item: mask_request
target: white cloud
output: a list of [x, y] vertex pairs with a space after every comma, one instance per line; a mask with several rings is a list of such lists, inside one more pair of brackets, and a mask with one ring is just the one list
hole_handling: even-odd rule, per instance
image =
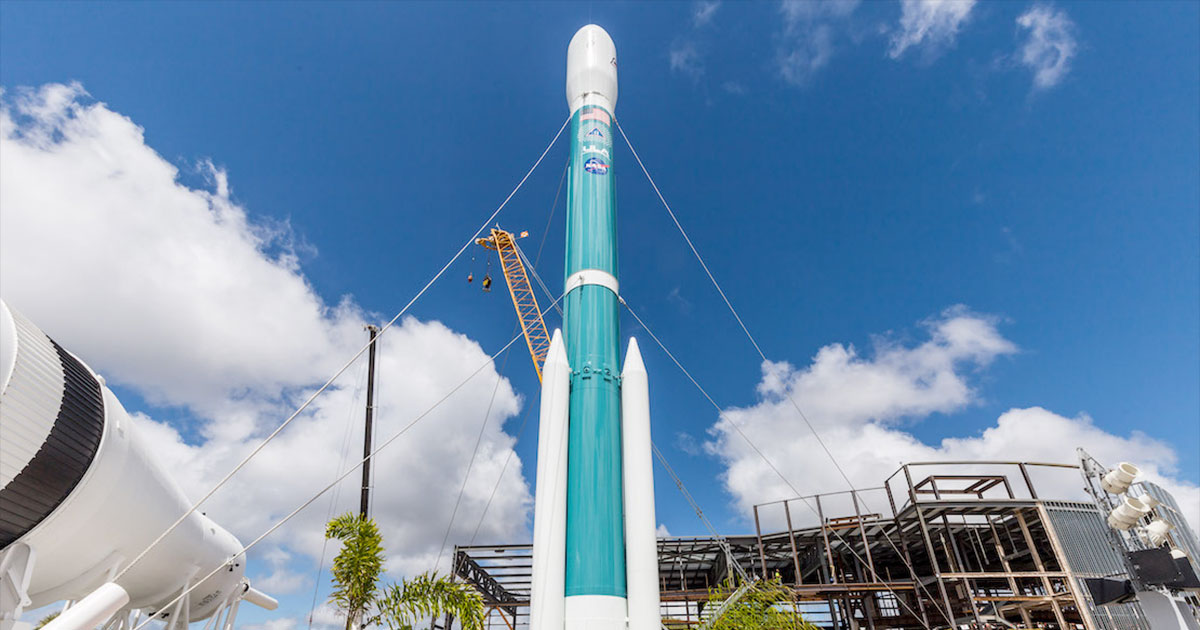
[[924, 46], [934, 53], [953, 44], [961, 27], [967, 19], [975, 4], [975, 0], [902, 0], [899, 28], [892, 35], [889, 53], [892, 58], [899, 58], [909, 47]]
[[1024, 34], [1018, 53], [1018, 61], [1032, 71], [1035, 89], [1045, 89], [1057, 85], [1069, 71], [1071, 61], [1077, 52], [1076, 27], [1064, 10], [1047, 5], [1035, 5], [1016, 19], [1016, 23]]
[[692, 15], [693, 26], [697, 28], [702, 27], [710, 23], [715, 15], [721, 4], [720, 0], [701, 0], [695, 3]]
[[782, 24], [780, 43], [776, 52], [776, 65], [782, 79], [794, 85], [806, 85], [816, 73], [827, 65], [835, 50], [835, 31], [857, 8], [860, 0], [783, 0], [780, 5]]
[[[202, 495], [365, 341], [363, 312], [349, 297], [331, 306], [315, 292], [289, 249], [285, 228], [254, 220], [231, 196], [228, 176], [209, 166], [210, 190], [189, 188], [178, 181], [179, 171], [146, 145], [142, 128], [102, 103], [91, 103], [79, 85], [49, 85], [5, 97], [0, 116], [0, 277], [5, 299], [116, 384], [131, 388], [163, 404], [184, 407], [199, 421], [182, 438], [181, 429], [136, 413], [137, 428], [192, 498]], [[450, 542], [469, 539], [515, 442], [500, 426], [523, 402], [489, 364], [475, 378], [376, 459], [374, 512], [382, 527], [393, 574], [431, 569], [493, 391], [497, 394]], [[325, 484], [361, 451], [361, 361], [202, 508], [247, 543]], [[382, 338], [378, 360], [377, 444], [411, 421], [489, 359], [478, 343], [438, 322], [405, 318]], [[297, 553], [318, 556], [330, 503], [324, 497], [275, 534], [250, 558], [250, 573], [285, 590], [300, 587]], [[481, 541], [518, 540], [526, 536], [530, 495], [517, 457], [512, 458], [480, 534]], [[357, 472], [343, 483], [336, 511], [357, 508]]]
[[310, 584], [308, 575], [290, 570], [288, 566], [292, 555], [277, 545], [266, 549], [257, 554], [270, 569], [270, 573], [261, 573], [252, 579], [255, 587], [261, 591], [270, 593], [274, 596], [289, 594], [297, 592]]
[[[1008, 460], [1074, 463], [1078, 446], [1104, 462], [1134, 461], [1146, 471], [1146, 478], [1169, 488], [1194, 520], [1200, 512], [1200, 487], [1178, 478], [1174, 449], [1137, 431], [1120, 436], [1098, 428], [1087, 414], [1068, 418], [1039, 407], [1008, 410], [979, 435], [946, 438], [935, 444], [926, 444], [905, 428], [935, 413], [949, 414], [979, 403], [980, 395], [971, 383], [971, 375], [998, 358], [1015, 352], [1017, 347], [998, 332], [996, 320], [957, 307], [924, 324], [930, 339], [915, 345], [903, 345], [887, 339], [876, 340], [871, 356], [861, 356], [854, 348], [835, 343], [821, 349], [807, 368], [797, 369], [787, 363], [764, 363], [759, 404], [744, 408], [729, 408], [711, 429], [707, 449], [724, 463], [723, 481], [744, 516], [756, 504], [805, 494], [839, 491], [848, 488], [788, 398], [789, 394], [801, 407], [851, 481], [859, 488], [877, 487], [905, 461]], [[1082, 482], [1076, 470], [1036, 476], [1035, 481], [1043, 496], [1080, 497]], [[738, 433], [740, 428], [796, 488], [794, 492]], [[866, 497], [872, 512], [887, 512], [886, 495], [875, 493]], [[807, 520], [814, 517], [803, 508], [793, 507], [793, 518]], [[1016, 468], [1000, 471], [1018, 478]], [[930, 469], [918, 469], [915, 474], [930, 474]], [[840, 507], [853, 515], [850, 504]]]
[[724, 82], [721, 86], [724, 91], [730, 94], [737, 95], [743, 95], [747, 93], [747, 88], [743, 83], [733, 80]]
[[287, 617], [276, 618], [265, 621], [260, 624], [254, 624], [246, 626], [247, 630], [294, 630], [300, 626], [296, 619]]
[[[332, 371], [336, 360], [359, 334], [360, 315], [352, 304], [325, 305], [308, 285], [289, 250], [273, 257], [265, 252], [281, 244], [278, 231], [260, 229], [229, 196], [225, 173], [211, 169], [217, 191], [190, 189], [177, 183], [178, 170], [145, 145], [141, 128], [102, 105], [83, 106], [80, 85], [53, 85], [16, 95], [14, 108], [5, 107], [3, 130], [4, 224], [0, 270], [5, 296], [45, 329], [57, 331], [60, 341], [84, 356], [103, 356], [107, 377], [134, 384], [157, 401], [196, 406], [209, 411], [239, 391], [261, 401], [274, 398], [285, 388], [304, 385]], [[145, 361], [145, 348], [155, 348], [164, 360]]]
[[672, 71], [679, 72], [689, 77], [694, 81], [703, 76], [705, 70], [702, 58], [694, 41], [684, 39], [675, 41], [669, 52], [670, 67]]

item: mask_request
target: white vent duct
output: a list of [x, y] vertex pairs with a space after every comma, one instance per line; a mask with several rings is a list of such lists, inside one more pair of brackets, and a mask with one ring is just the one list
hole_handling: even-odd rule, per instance
[[1108, 472], [1101, 480], [1101, 485], [1105, 491], [1117, 495], [1124, 494], [1140, 472], [1137, 466], [1126, 462], [1120, 462], [1116, 468]]
[[1138, 498], [1130, 497], [1126, 497], [1123, 503], [1114, 508], [1109, 515], [1107, 521], [1110, 526], [1119, 530], [1126, 531], [1133, 527], [1140, 520], [1145, 516], [1150, 513], [1150, 508]]

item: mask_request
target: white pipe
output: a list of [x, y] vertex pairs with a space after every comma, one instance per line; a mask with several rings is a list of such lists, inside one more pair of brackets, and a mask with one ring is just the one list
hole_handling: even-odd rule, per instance
[[631, 338], [625, 358], [621, 389], [626, 559], [629, 630], [661, 630], [659, 582], [650, 420], [648, 377], [636, 340]]
[[106, 622], [130, 601], [129, 595], [124, 588], [112, 581], [104, 584], [66, 610], [45, 626], [43, 630], [90, 630]]
[[532, 630], [563, 630], [565, 610], [566, 503], [570, 378], [571, 372], [560, 330], [555, 330], [543, 369], [538, 443], [530, 622]]
[[278, 602], [275, 598], [271, 597], [247, 584], [246, 583], [243, 599], [261, 608], [271, 611], [276, 610], [278, 606]]

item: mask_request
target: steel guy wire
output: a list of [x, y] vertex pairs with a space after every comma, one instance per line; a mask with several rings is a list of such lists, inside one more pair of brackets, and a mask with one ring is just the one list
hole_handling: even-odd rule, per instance
[[[733, 316], [760, 357], [765, 363], [768, 359], [717, 281], [646, 168], [618, 121], [614, 117], [614, 122], [626, 143], [668, 214]], [[785, 390], [788, 399], [843, 479], [851, 490], [857, 493], [857, 489], [851, 481], [814, 426], [795, 400], [790, 389]], [[753, 449], [796, 494], [801, 494], [794, 486], [735, 423], [730, 423]], [[885, 538], [915, 576], [915, 570], [888, 535], [884, 532]], [[927, 589], [918, 580], [918, 584], [932, 600], [934, 599]], [[870, 510], [864, 497], [863, 506]], [[949, 616], [943, 613], [949, 621]]]
[[364, 345], [290, 416], [273, 431], [240, 462], [170, 526], [153, 541], [113, 578], [115, 582], [142, 560], [148, 552], [158, 545], [163, 539], [173, 531], [254, 457], [319, 396], [374, 343], [433, 285], [474, 242], [477, 237], [500, 213], [541, 163], [550, 150], [555, 144], [570, 121], [569, 115], [554, 137], [535, 162], [505, 199], [479, 227], [457, 252], [399, 312], [379, 330], [375, 338]]
[[[724, 411], [683, 365], [675, 357], [622, 297], [618, 296], [618, 300], [676, 365], [718, 412], [718, 417], [725, 418]], [[790, 482], [742, 431], [734, 422], [730, 421], [730, 424], [755, 451], [797, 495], [801, 494]], [[702, 521], [707, 521], [679, 478], [674, 473], [656, 447], [652, 445], [660, 460], [672, 475], [681, 491], [692, 504]], [[833, 535], [843, 543], [854, 557], [865, 566], [870, 567], [870, 563], [866, 562], [854, 549], [852, 544], [848, 541], [838, 532], [834, 530]], [[884, 532], [885, 537], [897, 553], [898, 557], [905, 563], [914, 577], [914, 581], [920, 586], [919, 580], [915, 580], [915, 570], [895, 544], [890, 539]], [[895, 598], [898, 603], [903, 606], [917, 618], [917, 613], [900, 598], [899, 594], [885, 583], [880, 581]], [[815, 514], [819, 517], [820, 513], [802, 495], [797, 497]], [[948, 613], [942, 611], [936, 603], [932, 605], [953, 625], [953, 621]], [[723, 540], [707, 522], [710, 530], [719, 540]], [[878, 582], [879, 574], [872, 569], [873, 576]], [[933, 598], [927, 589], [923, 589], [933, 603]], [[929, 624], [923, 621], [921, 622], [928, 630]], [[539, 278], [539, 283], [545, 292], [545, 287]], [[868, 549], [864, 548], [864, 552], [869, 553]]]
[[[519, 246], [513, 241], [514, 247], [527, 268], [531, 270], [539, 284], [549, 297], [550, 294], [536, 271], [536, 266], [540, 260], [553, 218], [555, 214], [563, 185], [570, 162], [569, 156], [563, 170], [548, 219], [546, 223], [536, 256], [532, 264], [528, 260]], [[468, 544], [474, 544], [484, 521], [503, 479], [504, 474], [515, 452], [515, 448], [510, 449], [491, 493], [470, 540]], [[534, 405], [528, 405], [524, 414], [520, 426], [514, 439], [516, 443], [523, 434]], [[556, 301], [554, 306], [561, 316], [563, 311]]]
[[[457, 513], [459, 508], [475, 461], [490, 417], [499, 388], [504, 379], [504, 372], [511, 354], [506, 353], [493, 388], [475, 444], [462, 481], [438, 555], [432, 568], [436, 571], [450, 536]], [[520, 328], [519, 322], [515, 328]]]
[[[727, 421], [746, 442], [776, 473], [793, 492], [797, 494], [797, 498], [820, 518], [820, 512], [809, 502], [807, 497], [801, 496], [799, 492], [750, 439], [732, 419], [727, 417], [723, 410], [691, 374], [667, 348], [663, 343], [628, 304], [623, 298], [619, 298], [620, 302], [671, 360], [685, 375], [718, 412], [718, 417]], [[837, 530], [830, 530], [833, 534], [861, 564], [869, 569], [874, 579], [885, 587], [915, 618], [919, 617], [913, 609], [905, 603], [898, 593], [879, 578], [879, 574], [871, 566]], [[899, 558], [908, 564], [899, 549], [893, 544]], [[942, 613], [952, 625], [953, 621], [948, 614]], [[869, 548], [864, 547], [864, 552], [870, 554]], [[929, 623], [921, 622], [928, 630]], [[916, 571], [908, 565], [914, 576]], [[914, 579], [915, 584], [920, 581]]]
[[[498, 351], [492, 355], [470, 374], [435, 403], [390, 437], [368, 455], [360, 460], [338, 477], [269, 528], [265, 532], [243, 547], [242, 551], [219, 565], [203, 577], [197, 580], [188, 588], [160, 608], [157, 612], [161, 612], [169, 609], [198, 586], [211, 577], [225, 568], [229, 562], [244, 554], [327, 492], [400, 437], [426, 417], [457, 392], [489, 365], [493, 364], [495, 358], [510, 348], [522, 335], [516, 335]], [[144, 626], [154, 620], [156, 613], [132, 630], [139, 630]]]

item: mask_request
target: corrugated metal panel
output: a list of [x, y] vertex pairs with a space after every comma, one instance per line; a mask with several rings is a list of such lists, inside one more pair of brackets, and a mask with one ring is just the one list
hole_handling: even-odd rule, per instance
[[19, 313], [11, 311], [16, 332], [16, 358], [11, 378], [0, 399], [0, 488], [6, 488], [28, 464], [49, 436], [62, 401], [64, 377], [61, 361], [51, 342], [45, 334]]
[[1096, 630], [1150, 630], [1149, 624], [1137, 603], [1118, 605], [1096, 606], [1092, 600], [1083, 579], [1089, 577], [1111, 577], [1121, 579], [1127, 578], [1123, 560], [1109, 542], [1106, 522], [1094, 505], [1089, 503], [1046, 501], [1046, 506], [1050, 521], [1061, 544], [1069, 570], [1075, 575], [1074, 588], [1085, 602], [1096, 625]]
[[[20, 356], [12, 378], [3, 395], [4, 404], [11, 399], [30, 401], [30, 407], [20, 407], [24, 412], [33, 409], [50, 419], [50, 429], [33, 455], [13, 479], [0, 490], [0, 548], [5, 547], [27, 533], [53, 512], [70, 494], [87, 472], [98, 450], [103, 434], [105, 417], [101, 386], [98, 381], [85, 366], [47, 337], [55, 356], [32, 356], [30, 362], [51, 361], [61, 369], [63, 381], [58, 403], [49, 413], [37, 398], [45, 394], [22, 396], [23, 391], [15, 387], [21, 383], [39, 383], [37, 379], [18, 380], [17, 371], [23, 368]], [[12, 416], [4, 415], [5, 427], [24, 416], [16, 413]], [[47, 374], [50, 370], [43, 366], [40, 371]], [[23, 366], [32, 371], [39, 371], [31, 366]]]
[[1174, 497], [1165, 488], [1149, 482], [1140, 482], [1133, 485], [1131, 493], [1136, 495], [1147, 494], [1155, 498], [1169, 508], [1168, 510], [1158, 509], [1158, 514], [1165, 520], [1175, 527], [1171, 533], [1172, 538], [1179, 547], [1189, 555], [1195, 571], [1200, 575], [1200, 542], [1193, 531]]

